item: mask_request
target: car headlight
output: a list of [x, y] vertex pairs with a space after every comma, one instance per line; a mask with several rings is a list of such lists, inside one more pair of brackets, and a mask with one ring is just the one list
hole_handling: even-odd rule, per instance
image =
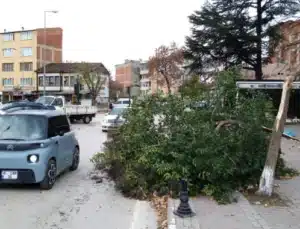
[[28, 156], [28, 160], [30, 163], [34, 163], [38, 162], [39, 157], [37, 156], [39, 155], [30, 155]]

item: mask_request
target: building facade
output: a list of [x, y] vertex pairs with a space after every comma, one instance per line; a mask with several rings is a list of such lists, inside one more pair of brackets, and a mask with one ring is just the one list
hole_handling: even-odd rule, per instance
[[142, 62], [140, 65], [140, 89], [141, 95], [145, 95], [150, 94], [152, 93], [151, 86], [151, 79], [149, 74], [148, 63], [146, 62]]
[[296, 65], [300, 65], [300, 20], [296, 20], [294, 21], [290, 20], [282, 23], [280, 23], [279, 27], [283, 38], [274, 50], [274, 53], [271, 58], [271, 63], [283, 63], [288, 65], [291, 67], [296, 67]]
[[[70, 101], [72, 96], [74, 93], [74, 86], [78, 80], [76, 79], [81, 79], [82, 76], [78, 72], [78, 70], [80, 63], [51, 63], [46, 65], [47, 71], [45, 77], [45, 90], [46, 94], [51, 95], [61, 95], [65, 96], [66, 100]], [[98, 95], [97, 100], [100, 103], [107, 103], [109, 96], [109, 72], [102, 63], [88, 63], [94, 66], [97, 71], [101, 73], [101, 77], [105, 78], [105, 82], [103, 86]], [[39, 68], [36, 72], [37, 79], [36, 88], [36, 93], [43, 94], [44, 90], [44, 80], [43, 68]], [[88, 97], [90, 92], [88, 86], [81, 80], [83, 87], [80, 92], [84, 97]]]
[[126, 95], [127, 87], [131, 87], [131, 94], [132, 96], [136, 96], [140, 94], [140, 70], [141, 60], [125, 60], [124, 63], [116, 65], [115, 68], [116, 69], [115, 76], [115, 81], [123, 87], [123, 91]]
[[60, 28], [46, 28], [46, 30], [42, 29], [13, 31], [5, 31], [0, 34], [0, 48], [2, 52], [0, 60], [1, 64], [1, 71], [0, 90], [3, 94], [3, 100], [11, 100], [16, 98], [14, 97], [23, 97], [24, 95], [31, 94], [36, 88], [36, 77], [35, 70], [45, 64], [55, 62], [62, 62], [62, 50], [63, 30]]

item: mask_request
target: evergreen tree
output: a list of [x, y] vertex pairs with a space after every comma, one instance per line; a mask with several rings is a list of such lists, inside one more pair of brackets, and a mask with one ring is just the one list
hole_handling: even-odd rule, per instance
[[204, 5], [200, 11], [195, 11], [189, 18], [192, 25], [192, 35], [186, 38], [186, 45], [185, 58], [190, 61], [190, 70], [199, 73], [214, 66], [223, 66], [226, 68], [237, 65], [244, 64], [243, 67], [255, 71], [255, 76], [257, 80], [262, 80], [262, 64], [267, 58], [269, 54], [269, 44], [268, 40], [271, 40], [273, 46], [277, 44], [281, 37], [278, 28], [277, 20], [284, 17], [296, 15], [300, 10], [300, 0], [212, 0]]

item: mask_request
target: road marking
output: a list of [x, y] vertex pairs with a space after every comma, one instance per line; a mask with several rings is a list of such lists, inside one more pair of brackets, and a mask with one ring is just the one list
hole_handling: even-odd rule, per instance
[[134, 207], [133, 218], [130, 229], [138, 229], [138, 221], [140, 213], [140, 204], [141, 204], [139, 200], [137, 200], [135, 205]]

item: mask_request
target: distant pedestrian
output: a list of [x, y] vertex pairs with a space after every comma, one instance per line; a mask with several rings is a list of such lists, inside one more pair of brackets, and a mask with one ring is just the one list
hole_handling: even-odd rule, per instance
[[113, 109], [113, 105], [110, 101], [109, 108], [111, 111]]

